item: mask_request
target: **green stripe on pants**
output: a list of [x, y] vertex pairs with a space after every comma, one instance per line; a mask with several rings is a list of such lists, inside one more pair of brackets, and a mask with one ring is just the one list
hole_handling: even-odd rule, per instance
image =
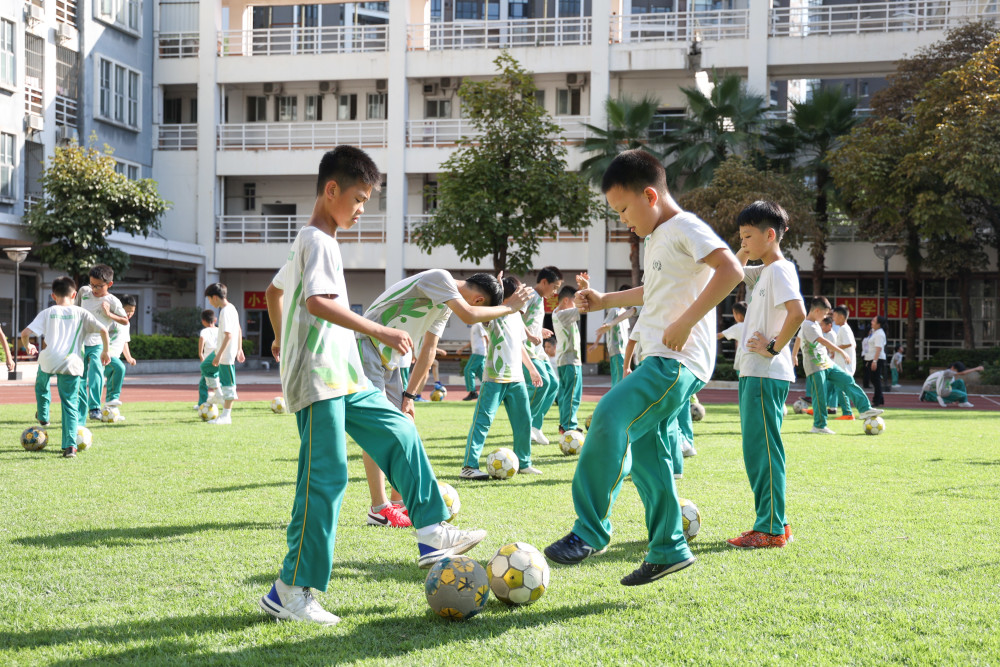
[[611, 387], [613, 387], [621, 381], [623, 376], [624, 358], [622, 354], [618, 354], [610, 357]]
[[[740, 413], [744, 461], [750, 485], [754, 495], [756, 516], [754, 530], [774, 535], [784, 534], [786, 488], [785, 455], [780, 431], [783, 419], [783, 406], [788, 394], [790, 382], [766, 378], [741, 376], [739, 382]], [[824, 394], [813, 392], [814, 410], [817, 398]]]

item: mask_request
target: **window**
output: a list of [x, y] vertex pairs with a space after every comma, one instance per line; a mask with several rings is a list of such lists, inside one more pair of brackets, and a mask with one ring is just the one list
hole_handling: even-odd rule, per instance
[[545, 90], [536, 90], [534, 94], [536, 104], [540, 107], [544, 109], [545, 105]]
[[196, 96], [189, 101], [189, 109], [190, 113], [189, 120], [190, 123], [197, 123], [198, 101]]
[[440, 100], [425, 100], [425, 118], [451, 118], [451, 100], [442, 99]]
[[297, 121], [297, 96], [276, 96], [275, 101], [275, 117], [278, 122], [290, 122]]
[[163, 124], [180, 124], [182, 120], [181, 116], [182, 102], [181, 98], [164, 99], [163, 120]]
[[248, 96], [246, 107], [246, 122], [266, 122], [266, 98], [263, 96]]
[[866, 80], [859, 83], [859, 96], [863, 97], [867, 97], [869, 94], [869, 84]]
[[16, 87], [14, 31], [15, 26], [13, 22], [4, 19], [0, 21], [0, 85], [11, 87]]
[[109, 121], [137, 129], [140, 125], [140, 113], [141, 73], [105, 58], [99, 58], [98, 73], [99, 116], [102, 120]]
[[357, 94], [341, 94], [338, 99], [337, 120], [357, 120]]
[[322, 109], [323, 95], [308, 95], [305, 98], [304, 121], [322, 121]]
[[575, 116], [580, 115], [581, 93], [580, 89], [557, 89], [556, 115], [570, 115]]
[[387, 117], [387, 95], [384, 93], [371, 94], [370, 92], [367, 96], [367, 118], [370, 120], [385, 120]]
[[15, 137], [11, 134], [0, 134], [0, 198], [8, 198], [12, 199], [15, 197], [14, 186], [14, 163]]
[[93, 4], [96, 18], [117, 28], [135, 33], [141, 33], [141, 0], [99, 0]]
[[121, 161], [116, 161], [115, 168], [116, 173], [124, 175], [130, 180], [138, 180], [140, 177], [140, 166], [133, 163]]
[[256, 209], [256, 184], [251, 182], [252, 183], [244, 183], [243, 190], [243, 207], [244, 211], [251, 211]]

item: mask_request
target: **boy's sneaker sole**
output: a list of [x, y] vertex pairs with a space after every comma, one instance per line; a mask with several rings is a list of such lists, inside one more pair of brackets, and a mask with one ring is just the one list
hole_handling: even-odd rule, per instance
[[[422, 569], [428, 569], [443, 558], [455, 555], [463, 554], [471, 550], [485, 538], [487, 533], [483, 530], [473, 530], [471, 531], [461, 531], [464, 536], [463, 540], [452, 545], [421, 554], [418, 560], [418, 566]], [[422, 543], [418, 542], [420, 548], [428, 546]]]
[[489, 479], [489, 475], [477, 468], [466, 467], [462, 469], [459, 475], [460, 479], [479, 481], [484, 481]]
[[689, 566], [697, 560], [693, 556], [685, 560], [672, 564], [657, 564], [649, 563], [644, 561], [640, 567], [628, 575], [621, 579], [621, 584], [625, 586], [635, 586], [651, 583], [667, 575], [681, 570]]

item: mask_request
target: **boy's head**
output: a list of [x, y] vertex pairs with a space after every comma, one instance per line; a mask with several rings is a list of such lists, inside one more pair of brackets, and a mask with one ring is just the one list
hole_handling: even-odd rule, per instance
[[502, 281], [503, 291], [503, 302], [506, 303], [507, 301], [519, 287], [521, 283], [517, 277], [510, 275], [503, 277]]
[[125, 294], [120, 299], [122, 306], [127, 318], [130, 319], [135, 315], [137, 308], [137, 298], [133, 295]]
[[458, 289], [463, 297], [471, 306], [495, 306], [500, 305], [504, 298], [504, 289], [502, 284], [494, 275], [484, 272], [475, 274], [464, 281], [464, 285]]
[[91, 268], [89, 272], [89, 283], [95, 297], [102, 297], [108, 294], [108, 291], [113, 284], [114, 273], [110, 266], [99, 264]]
[[549, 337], [544, 339], [543, 342], [543, 348], [548, 356], [554, 356], [556, 352], [557, 347], [556, 343], [556, 339], [553, 335]]
[[61, 276], [52, 281], [52, 293], [53, 299], [57, 301], [62, 300], [75, 298], [77, 287], [75, 280], [68, 276]]
[[733, 314], [736, 322], [743, 322], [745, 318], [748, 307], [748, 304], [744, 301], [736, 301], [733, 305]]
[[210, 309], [204, 309], [201, 314], [201, 321], [204, 326], [209, 327], [213, 326], [216, 320], [216, 316], [214, 311]]
[[831, 307], [829, 300], [825, 297], [821, 296], [815, 296], [810, 299], [809, 306], [809, 318], [815, 321], [820, 321], [823, 319], [830, 313]]
[[356, 223], [373, 191], [380, 189], [381, 174], [375, 163], [367, 153], [360, 149], [352, 146], [341, 145], [324, 155], [319, 166], [317, 182], [317, 196], [322, 202], [323, 209], [338, 228], [348, 229]]
[[560, 307], [564, 308], [573, 306], [573, 302], [577, 291], [575, 287], [569, 285], [565, 285], [560, 290], [558, 296]]
[[832, 316], [828, 315], [820, 321], [821, 330], [826, 333], [832, 330], [834, 323]]
[[563, 281], [563, 276], [561, 272], [557, 267], [551, 266], [547, 266], [538, 271], [536, 279], [536, 292], [544, 299], [549, 298], [557, 293], [561, 286]]
[[746, 207], [738, 214], [737, 219], [741, 241], [741, 247], [748, 251], [750, 260], [756, 260], [762, 258], [768, 251], [777, 247], [788, 228], [788, 215], [780, 205], [770, 201], [758, 200]]
[[609, 205], [619, 216], [622, 223], [640, 237], [647, 237], [661, 222], [662, 207], [670, 200], [664, 167], [659, 159], [643, 149], [631, 149], [618, 154], [609, 165], [602, 178], [601, 187]]
[[902, 345], [899, 345], [895, 346], [895, 353], [897, 353], [902, 354], [903, 350], [903, 346]]
[[847, 307], [842, 305], [839, 305], [833, 309], [833, 314], [834, 322], [839, 326], [843, 326], [846, 322], [849, 315], [849, 311]]
[[227, 286], [221, 283], [214, 283], [207, 287], [204, 294], [213, 307], [219, 308], [225, 305], [227, 297]]
[[966, 367], [963, 362], [957, 361], [951, 364], [950, 369], [956, 372], [962, 372], [966, 370]]

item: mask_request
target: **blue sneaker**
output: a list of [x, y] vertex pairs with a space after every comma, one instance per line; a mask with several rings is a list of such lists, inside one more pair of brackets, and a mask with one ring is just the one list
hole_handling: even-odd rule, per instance
[[545, 548], [544, 553], [549, 559], [561, 564], [571, 565], [577, 564], [592, 555], [599, 555], [607, 552], [607, 547], [600, 550], [595, 549], [584, 542], [578, 535], [571, 533]]
[[418, 546], [420, 555], [418, 562], [420, 568], [427, 569], [445, 557], [462, 554], [472, 549], [486, 537], [486, 530], [461, 530], [445, 522], [441, 522], [436, 528], [434, 533], [424, 536], [417, 535]]
[[437, 390], [446, 390], [446, 387], [439, 381], [435, 381], [434, 388]]
[[313, 623], [325, 626], [331, 626], [339, 623], [340, 618], [324, 610], [312, 595], [311, 589], [307, 587], [287, 586], [279, 579], [274, 582], [269, 593], [260, 599], [259, 606], [272, 617], [279, 620], [290, 620]]
[[413, 402], [426, 402], [426, 399], [423, 398], [422, 395], [418, 394], [413, 400]]

